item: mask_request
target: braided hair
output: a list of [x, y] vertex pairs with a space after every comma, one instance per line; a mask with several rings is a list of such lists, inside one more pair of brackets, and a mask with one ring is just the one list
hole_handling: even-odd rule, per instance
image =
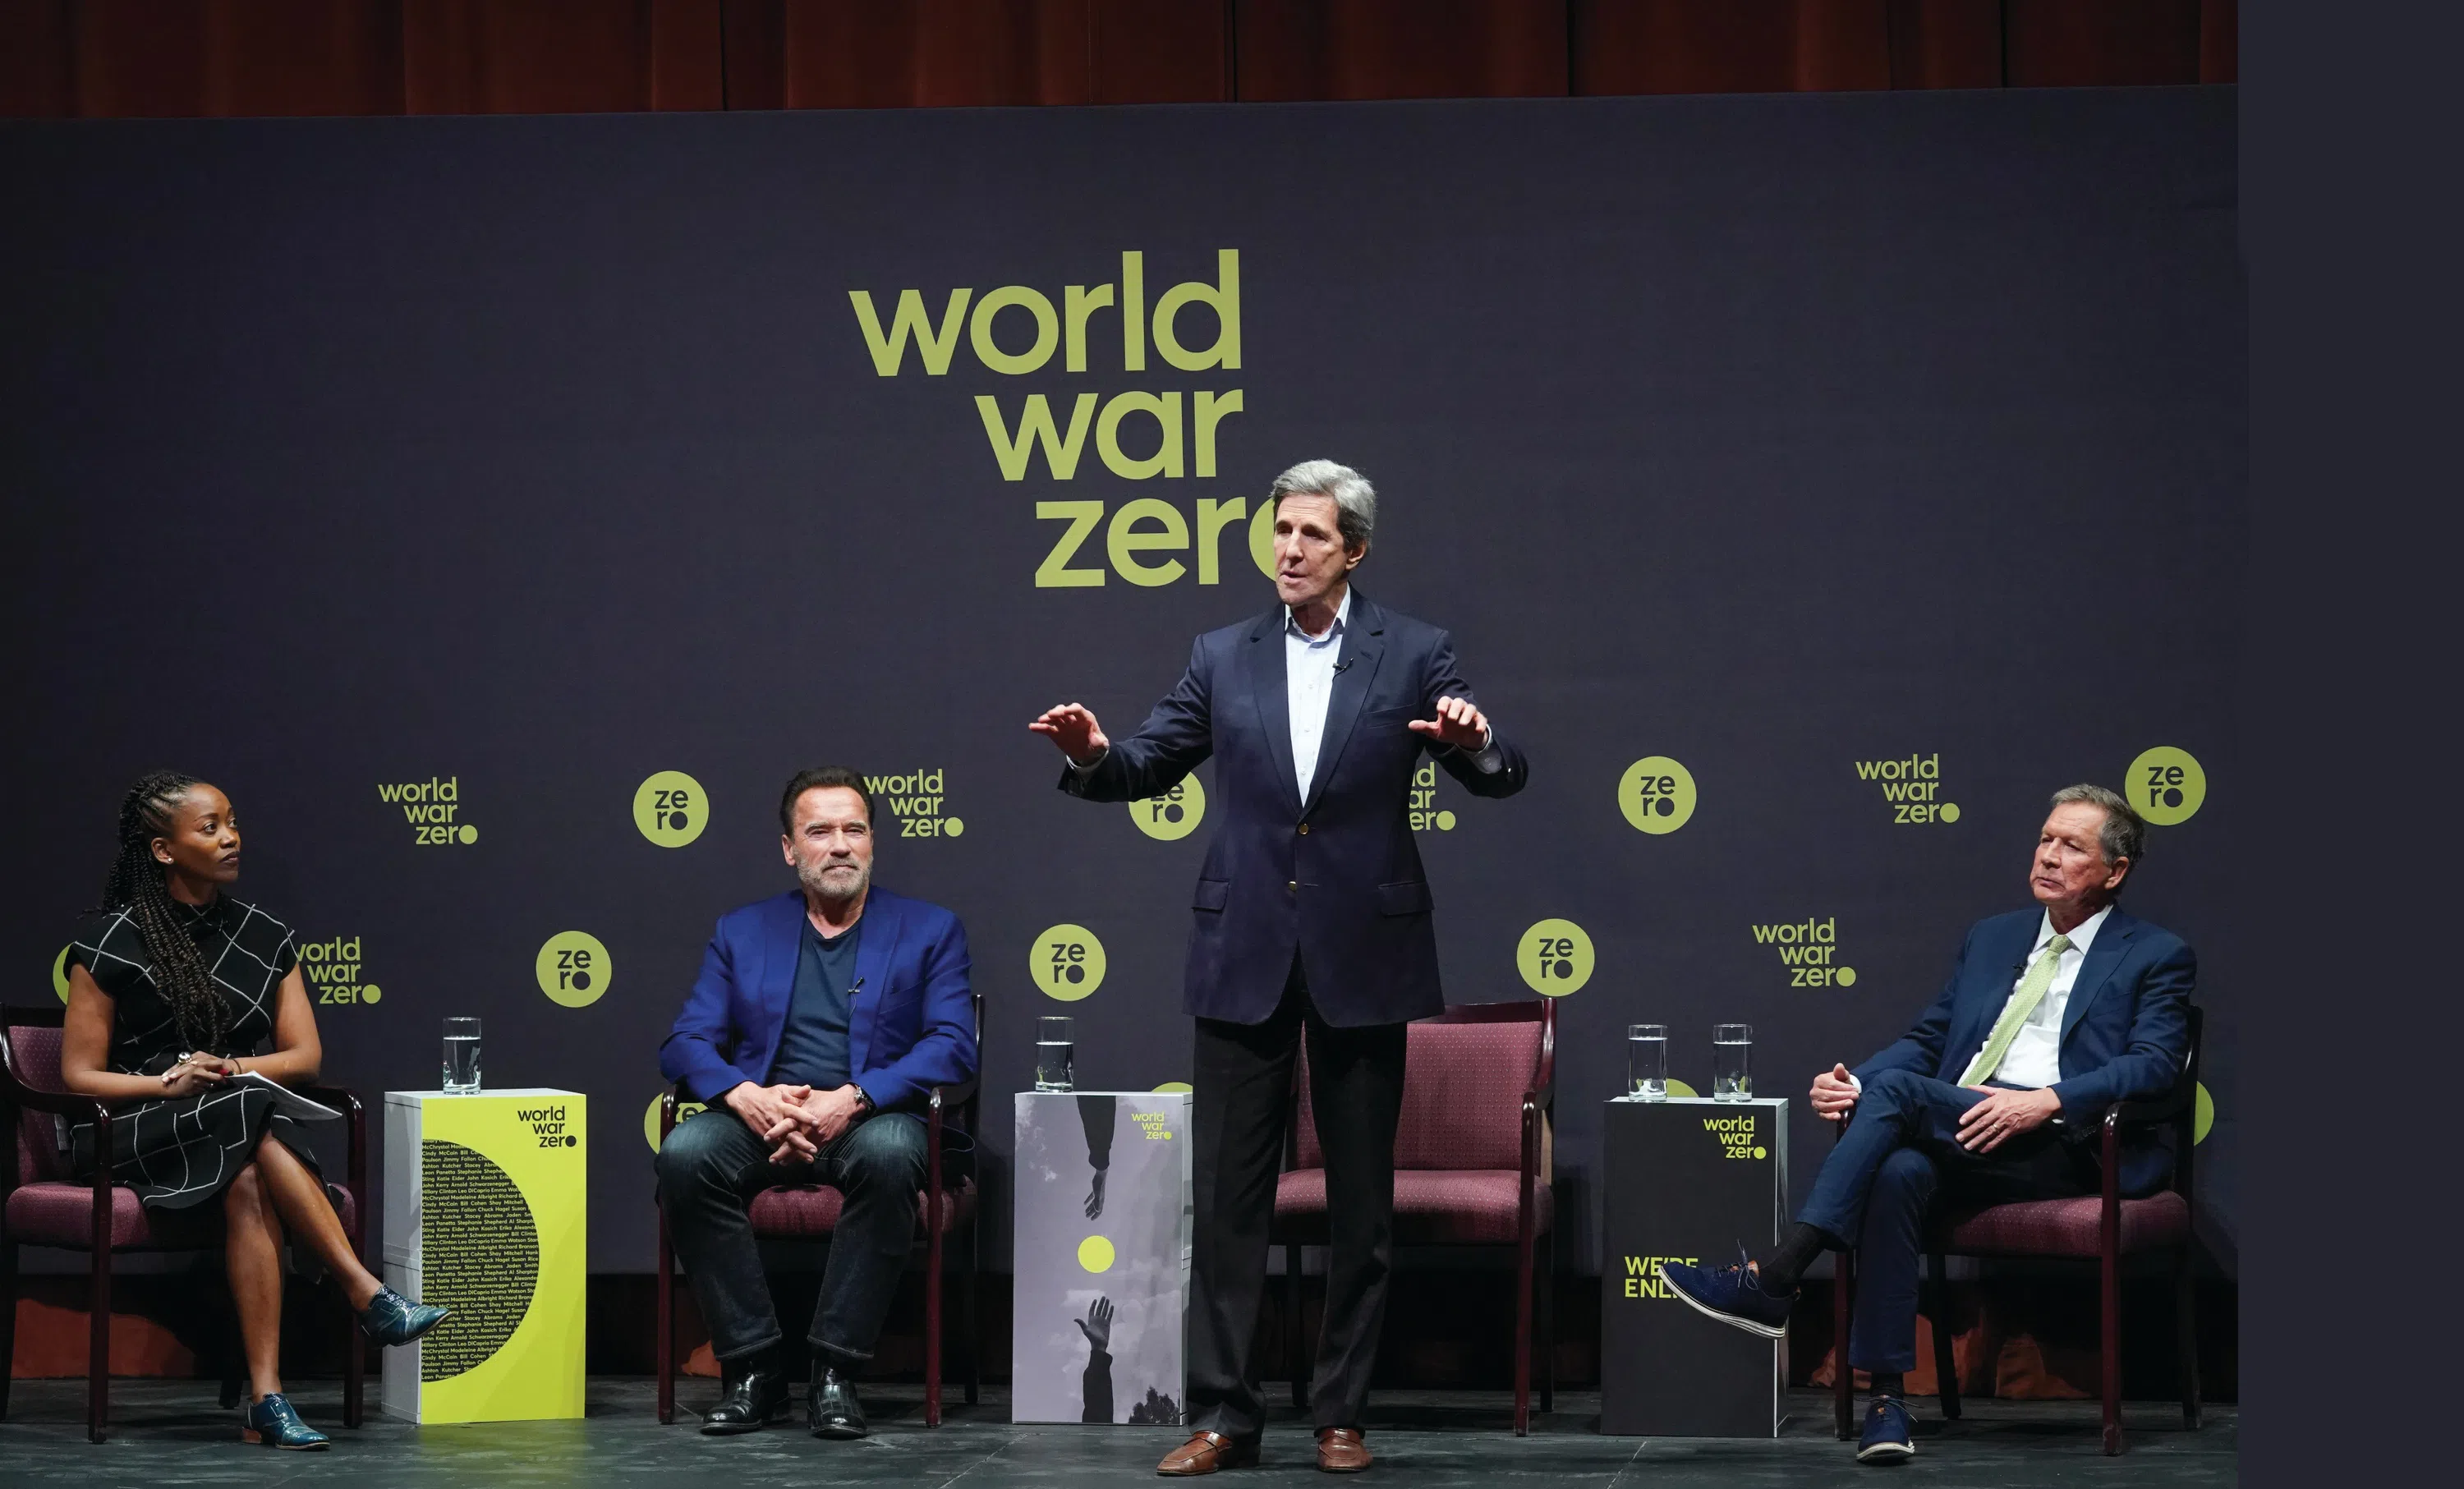
[[99, 912], [125, 911], [139, 930], [150, 959], [155, 986], [174, 1013], [183, 1039], [190, 1049], [219, 1053], [231, 1031], [231, 1013], [168, 891], [165, 868], [152, 856], [152, 840], [171, 834], [176, 825], [175, 809], [199, 780], [179, 772], [156, 771], [143, 777], [125, 793], [119, 812], [118, 852], [105, 880]]

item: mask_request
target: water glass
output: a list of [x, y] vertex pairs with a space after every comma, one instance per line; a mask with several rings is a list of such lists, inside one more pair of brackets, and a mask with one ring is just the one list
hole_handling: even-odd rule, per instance
[[1068, 1016], [1047, 1016], [1039, 1018], [1036, 1056], [1035, 1090], [1067, 1092], [1073, 1088], [1074, 1052], [1071, 1019]]
[[1714, 1027], [1713, 1099], [1723, 1101], [1743, 1102], [1751, 1099], [1752, 1093], [1749, 1061], [1752, 1033], [1751, 1026], [1744, 1024], [1719, 1024]]
[[1666, 1100], [1666, 1064], [1667, 1032], [1663, 1024], [1638, 1023], [1627, 1026], [1628, 1097], [1648, 1102]]
[[481, 1089], [481, 1023], [477, 1018], [447, 1018], [444, 1021], [441, 1090], [449, 1094], [478, 1094]]

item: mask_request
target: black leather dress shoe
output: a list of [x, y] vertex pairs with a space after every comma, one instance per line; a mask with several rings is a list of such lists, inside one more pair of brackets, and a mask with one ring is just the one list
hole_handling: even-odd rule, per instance
[[853, 1380], [842, 1370], [817, 1360], [808, 1395], [808, 1425], [813, 1436], [835, 1439], [853, 1439], [868, 1436], [869, 1429]]
[[766, 1357], [740, 1369], [722, 1361], [724, 1392], [719, 1403], [705, 1414], [700, 1433], [714, 1435], [736, 1434], [757, 1431], [784, 1413], [790, 1401], [785, 1372]]

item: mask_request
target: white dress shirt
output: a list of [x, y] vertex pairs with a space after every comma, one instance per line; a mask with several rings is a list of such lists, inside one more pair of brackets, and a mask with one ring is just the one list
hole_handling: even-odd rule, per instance
[[[1352, 594], [1347, 584], [1333, 622], [1321, 636], [1311, 637], [1302, 627], [1295, 615], [1287, 606], [1285, 638], [1290, 739], [1300, 798], [1306, 802], [1316, 775], [1344, 632], [1347, 628]], [[1502, 754], [1494, 744], [1493, 732], [1485, 728], [1482, 746], [1465, 755], [1482, 774], [1493, 774], [1502, 769]]]
[[[2047, 991], [2018, 1030], [1991, 1080], [2012, 1086], [2041, 1089], [2060, 1081], [2058, 1055], [2063, 1020], [2071, 990], [2098, 932], [2111, 912], [2108, 905], [2067, 932], [2071, 945], [2060, 955]], [[2047, 913], [2043, 921], [2013, 991], [2056, 933]], [[1961, 1071], [1985, 1048], [1982, 1044], [1963, 1057], [1956, 1068]]]

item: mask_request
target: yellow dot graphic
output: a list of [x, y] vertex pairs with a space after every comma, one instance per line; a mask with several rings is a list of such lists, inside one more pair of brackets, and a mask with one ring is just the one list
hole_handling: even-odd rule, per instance
[[960, 818], [951, 817], [944, 821], [941, 830], [943, 837], [955, 837], [962, 835], [965, 824]]
[[1516, 958], [1519, 971], [1529, 986], [1547, 996], [1562, 996], [1579, 990], [1593, 974], [1595, 960], [1593, 943], [1581, 927], [1569, 920], [1551, 918], [1533, 924], [1517, 943]]
[[1030, 942], [1028, 962], [1031, 980], [1036, 987], [1053, 999], [1075, 1002], [1091, 995], [1101, 985], [1106, 970], [1106, 954], [1102, 942], [1085, 927], [1065, 923], [1051, 927]]
[[2203, 804], [2207, 784], [2202, 765], [2188, 751], [2162, 745], [2143, 753], [2128, 766], [2123, 794], [2149, 823], [2171, 826], [2189, 820]]
[[1435, 825], [1441, 831], [1451, 831], [1456, 826], [1458, 819], [1452, 810], [1440, 810], [1435, 817]]
[[64, 946], [55, 959], [53, 971], [53, 978], [55, 994], [64, 1005], [70, 997], [70, 983], [68, 972], [68, 957], [71, 947]]
[[552, 1000], [565, 1007], [580, 1008], [595, 1002], [605, 994], [612, 978], [612, 961], [604, 944], [585, 931], [568, 931], [555, 934], [542, 944], [535, 961], [535, 974], [539, 988]]
[[1672, 1097], [1698, 1098], [1700, 1093], [1688, 1084], [1671, 1077], [1666, 1083], [1667, 1094]]
[[2203, 1143], [2212, 1128], [2215, 1113], [2213, 1100], [2204, 1083], [2199, 1083], [2195, 1090], [2193, 1123], [2193, 1145]]
[[1858, 974], [1853, 967], [1842, 966], [1834, 971], [1834, 980], [1837, 986], [1845, 987], [1854, 985]]
[[697, 779], [682, 772], [665, 769], [649, 776], [638, 787], [631, 804], [632, 819], [645, 839], [657, 845], [671, 848], [682, 847], [695, 841], [702, 833], [709, 821], [709, 798]]
[[1098, 1274], [1106, 1272], [1112, 1266], [1116, 1257], [1114, 1244], [1102, 1236], [1089, 1236], [1080, 1243], [1077, 1253], [1079, 1263], [1088, 1273]]
[[1271, 581], [1276, 574], [1273, 527], [1275, 504], [1271, 499], [1262, 502], [1250, 521], [1248, 531], [1248, 547], [1254, 563], [1262, 574]]
[[[643, 1133], [647, 1144], [654, 1153], [662, 1147], [659, 1127], [660, 1107], [665, 1096], [663, 1092], [651, 1099], [645, 1111], [643, 1126]], [[679, 1103], [676, 1121], [680, 1124], [689, 1117], [705, 1109], [704, 1105], [697, 1102], [687, 1101]]]
[[1757, 1147], [1752, 1150], [1752, 1157], [1756, 1159], [1764, 1159], [1768, 1157], [1768, 1150], [1763, 1147]]
[[1193, 1089], [1192, 1085], [1185, 1082], [1165, 1082], [1153, 1088], [1155, 1093], [1190, 1093]]
[[1186, 837], [1197, 829], [1203, 818], [1207, 799], [1202, 784], [1195, 776], [1190, 776], [1159, 797], [1128, 802], [1128, 810], [1138, 829], [1149, 837], [1163, 841], [1176, 841]]
[[380, 1001], [383, 995], [381, 987], [375, 984], [368, 984], [362, 989], [360, 995], [360, 1002], [370, 1004]]
[[1649, 835], [1663, 835], [1678, 830], [1689, 821], [1697, 803], [1696, 785], [1689, 772], [1678, 760], [1654, 755], [1636, 761], [1622, 775], [1616, 791], [1620, 811], [1633, 827]]
[[1939, 820], [1946, 823], [1958, 821], [1961, 812], [1959, 806], [1953, 802], [1943, 802], [1938, 809]]
[[474, 843], [478, 837], [478, 831], [474, 825], [463, 824], [458, 828], [458, 836], [461, 843], [465, 844]]

